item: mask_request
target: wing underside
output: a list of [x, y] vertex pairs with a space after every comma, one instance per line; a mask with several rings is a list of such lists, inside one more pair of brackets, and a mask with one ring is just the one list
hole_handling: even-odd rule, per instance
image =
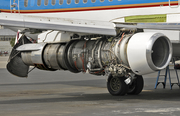
[[78, 33], [94, 34], [109, 35], [116, 35], [116, 33], [115, 28], [113, 23], [109, 22], [92, 21], [86, 20], [76, 20], [70, 19], [54, 18], [42, 17], [34, 16], [30, 16], [15, 14], [0, 14], [0, 25], [13, 27], [22, 28], [46, 30], [49, 30], [64, 31]]
[[116, 27], [121, 28], [131, 28], [132, 30], [132, 28], [147, 29], [163, 30], [180, 30], [180, 23], [116, 23]]
[[30, 29], [49, 30], [64, 31], [76, 33], [96, 34], [105, 35], [110, 35], [115, 36], [116, 34], [116, 28], [120, 28], [139, 29], [144, 29], [171, 30], [180, 30], [180, 23], [127, 23], [111, 22], [101, 21], [83, 20], [69, 19], [59, 18], [31, 16], [26, 15], [14, 14], [0, 14], [0, 25], [14, 27], [19, 28]]

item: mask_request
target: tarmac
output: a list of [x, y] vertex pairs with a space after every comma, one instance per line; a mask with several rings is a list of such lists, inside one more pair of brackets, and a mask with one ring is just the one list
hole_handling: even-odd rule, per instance
[[[180, 112], [180, 90], [178, 85], [174, 85], [172, 91], [170, 88], [169, 82], [167, 79], [167, 84], [164, 90], [161, 83], [156, 90], [154, 88], [157, 76], [157, 72], [143, 76], [145, 85], [143, 91], [138, 95], [113, 96], [108, 93], [106, 86], [106, 76], [96, 76], [82, 73], [74, 74], [68, 71], [56, 71], [52, 72], [35, 69], [28, 75], [28, 78], [20, 78], [15, 76], [11, 74], [5, 69], [8, 58], [7, 56], [2, 56], [0, 59], [0, 116], [125, 116], [150, 116], [154, 115], [159, 116], [179, 116]], [[173, 72], [171, 70], [172, 82], [177, 82], [177, 81]], [[160, 81], [163, 81], [163, 78], [160, 78]]]

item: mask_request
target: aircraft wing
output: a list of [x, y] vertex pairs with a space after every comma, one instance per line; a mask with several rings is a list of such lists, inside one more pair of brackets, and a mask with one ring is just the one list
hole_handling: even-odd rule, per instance
[[1, 13], [0, 16], [0, 25], [6, 26], [32, 29], [47, 30], [67, 31], [70, 32], [79, 33], [94, 34], [111, 35], [115, 36], [116, 34], [116, 28], [128, 28], [132, 29], [136, 28], [143, 29], [148, 29], [167, 30], [180, 30], [180, 23], [124, 23], [114, 22], [102, 21], [82, 20], [70, 19], [46, 17], [34, 16], [25, 15], [15, 14], [5, 14]]
[[108, 22], [83, 20], [77, 20], [58, 18], [51, 18], [45, 17], [33, 16], [14, 14], [2, 14], [1, 12], [0, 17], [0, 25], [14, 27], [26, 28], [33, 29], [51, 30], [64, 31], [82, 33], [94, 34], [111, 35], [116, 35], [116, 33], [114, 23]]

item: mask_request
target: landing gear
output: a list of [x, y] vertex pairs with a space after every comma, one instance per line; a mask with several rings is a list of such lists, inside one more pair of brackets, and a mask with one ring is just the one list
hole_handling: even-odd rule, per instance
[[136, 79], [132, 82], [132, 84], [128, 86], [128, 90], [127, 94], [134, 95], [138, 95], [142, 90], [144, 86], [144, 84], [143, 77], [140, 75], [135, 75]]
[[110, 74], [107, 81], [107, 87], [110, 94], [115, 96], [119, 95], [122, 96], [126, 94], [128, 90], [128, 85], [123, 81], [127, 78], [123, 77], [119, 77], [113, 76]]
[[111, 74], [110, 74], [107, 81], [107, 88], [110, 94], [114, 96], [118, 96], [118, 95], [122, 96], [126, 94], [133, 95], [138, 95], [142, 90], [144, 86], [144, 84], [143, 77], [139, 75], [135, 75], [136, 78], [133, 80], [132, 84], [128, 85], [123, 81], [127, 78], [123, 77], [112, 76]]

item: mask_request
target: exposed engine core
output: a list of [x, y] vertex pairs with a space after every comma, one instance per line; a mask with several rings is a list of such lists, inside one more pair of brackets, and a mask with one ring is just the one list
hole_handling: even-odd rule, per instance
[[101, 75], [107, 73], [111, 73], [112, 75], [123, 76], [132, 73], [132, 72], [139, 75], [150, 73], [157, 70], [160, 70], [166, 67], [170, 61], [172, 56], [172, 46], [168, 38], [164, 35], [160, 33], [146, 33], [142, 32], [142, 33], [131, 34], [123, 32], [119, 37], [104, 38], [93, 40], [72, 40], [67, 43], [49, 43], [29, 44], [25, 44], [20, 46], [16, 50], [21, 52], [21, 56], [23, 61], [26, 65], [31, 65], [44, 70], [68, 70], [75, 73], [82, 72], [88, 72], [97, 75]]

